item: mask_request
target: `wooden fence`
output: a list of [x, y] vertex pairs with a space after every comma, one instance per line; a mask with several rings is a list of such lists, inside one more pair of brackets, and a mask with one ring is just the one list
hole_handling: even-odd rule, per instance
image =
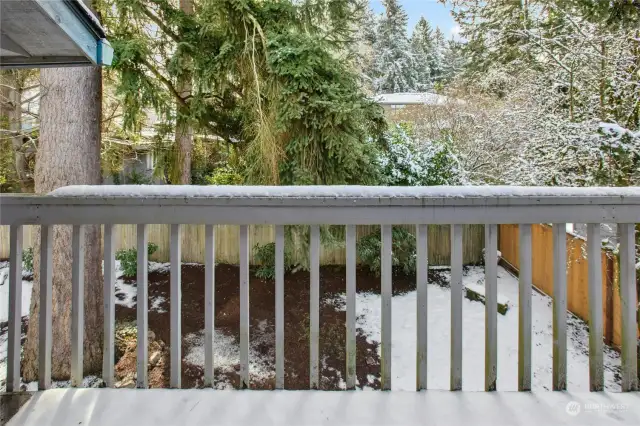
[[[588, 261], [586, 257], [587, 245], [584, 239], [567, 234], [567, 300], [568, 310], [587, 322], [589, 317], [588, 278]], [[603, 310], [604, 339], [607, 344], [619, 347], [621, 343], [621, 305], [618, 278], [619, 263], [618, 258], [611, 253], [603, 250], [599, 261], [602, 262]], [[553, 295], [553, 269], [552, 230], [550, 226], [536, 224], [532, 226], [532, 274], [533, 284], [540, 290], [548, 295]], [[519, 238], [518, 225], [500, 225], [499, 232], [499, 248], [503, 259], [517, 271], [519, 268]]]
[[[220, 263], [239, 264], [239, 226], [229, 225], [216, 226], [216, 261]], [[428, 257], [431, 265], [450, 265], [450, 226], [431, 225], [428, 231]], [[204, 225], [184, 225], [182, 233], [182, 261], [204, 263], [205, 244]], [[463, 260], [465, 264], [474, 264], [482, 261], [482, 252], [484, 245], [484, 227], [480, 225], [465, 225], [463, 235]], [[169, 262], [169, 225], [149, 225], [149, 241], [158, 245], [158, 250], [151, 256], [151, 260], [162, 262]], [[274, 226], [268, 225], [249, 226], [249, 241], [252, 248], [257, 244], [263, 244], [273, 242], [275, 238]], [[339, 245], [331, 247], [324, 246], [321, 250], [321, 265], [345, 265], [345, 247]], [[116, 250], [136, 247], [136, 225], [118, 225]], [[8, 258], [9, 254], [9, 226], [0, 226], [0, 259]], [[33, 247], [36, 234], [36, 226], [24, 226], [24, 248]], [[357, 237], [360, 238], [379, 228], [379, 226], [357, 226]], [[293, 248], [292, 252], [293, 260], [298, 262], [304, 259], [304, 250]], [[415, 232], [415, 226], [402, 226], [411, 232]]]

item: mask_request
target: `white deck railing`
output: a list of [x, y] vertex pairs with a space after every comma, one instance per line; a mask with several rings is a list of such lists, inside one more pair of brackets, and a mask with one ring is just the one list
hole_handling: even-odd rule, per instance
[[[310, 224], [310, 388], [319, 387], [319, 283], [320, 225], [346, 225], [346, 388], [356, 387], [356, 317], [355, 312], [356, 224], [379, 224], [382, 228], [381, 278], [382, 312], [381, 336], [382, 389], [391, 389], [391, 369], [392, 225], [415, 224], [417, 236], [417, 390], [427, 389], [427, 224], [451, 224], [451, 355], [450, 390], [462, 390], [462, 224], [485, 224], [486, 245], [485, 391], [496, 390], [497, 364], [497, 224], [520, 224], [519, 331], [518, 390], [531, 390], [531, 294], [532, 290], [531, 223], [552, 223], [554, 236], [553, 353], [553, 390], [566, 390], [567, 346], [566, 223], [588, 223], [588, 259], [600, 258], [600, 223], [618, 223], [620, 231], [620, 293], [622, 309], [622, 391], [638, 390], [636, 331], [635, 223], [640, 222], [640, 188], [411, 187], [407, 188], [363, 187], [281, 187], [91, 186], [62, 188], [47, 196], [1, 196], [0, 201], [0, 225], [10, 225], [10, 304], [7, 391], [14, 392], [20, 388], [20, 315], [23, 224], [41, 225], [39, 356], [39, 389], [49, 389], [51, 382], [52, 225], [73, 225], [72, 314], [72, 386], [81, 386], [83, 360], [83, 225], [104, 224], [104, 351], [103, 378], [109, 388], [114, 385], [115, 251], [114, 224], [137, 224], [138, 267], [137, 272], [137, 319], [138, 335], [137, 388], [148, 388], [147, 368], [148, 352], [147, 224], [171, 224], [171, 271], [180, 271], [181, 224], [206, 224], [205, 290], [205, 387], [213, 384], [214, 276], [214, 224], [240, 224], [240, 387], [249, 387], [249, 251], [248, 224], [271, 224], [276, 225], [276, 389], [284, 386], [284, 225]], [[603, 369], [601, 261], [589, 262], [589, 340], [590, 390], [604, 390]], [[181, 388], [180, 274], [171, 273], [171, 387]]]

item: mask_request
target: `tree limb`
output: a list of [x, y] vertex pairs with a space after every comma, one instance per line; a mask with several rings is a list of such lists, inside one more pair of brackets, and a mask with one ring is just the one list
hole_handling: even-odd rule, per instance
[[148, 68], [154, 75], [157, 78], [161, 81], [174, 96], [178, 102], [184, 107], [188, 107], [188, 105], [184, 98], [181, 96], [169, 79], [164, 76], [148, 61], [144, 58], [140, 58], [140, 62]]

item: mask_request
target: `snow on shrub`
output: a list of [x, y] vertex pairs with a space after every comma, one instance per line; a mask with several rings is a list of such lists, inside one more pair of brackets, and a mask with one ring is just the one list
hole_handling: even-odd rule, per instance
[[450, 144], [446, 141], [417, 141], [412, 137], [409, 127], [404, 124], [396, 124], [387, 134], [387, 150], [382, 152], [379, 157], [379, 163], [381, 167], [382, 184], [392, 186], [419, 186], [452, 185], [460, 184], [462, 180], [457, 161]]

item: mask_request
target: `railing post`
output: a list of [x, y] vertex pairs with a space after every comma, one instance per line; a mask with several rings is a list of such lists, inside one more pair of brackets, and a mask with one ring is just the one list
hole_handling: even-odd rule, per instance
[[72, 247], [73, 253], [72, 276], [72, 311], [71, 334], [71, 384], [74, 388], [82, 386], [83, 378], [83, 354], [84, 332], [84, 275], [85, 229], [84, 225], [73, 225]]
[[553, 255], [554, 259], [553, 270], [553, 351], [552, 388], [556, 391], [562, 391], [566, 390], [567, 346], [567, 292], [566, 265], [567, 261], [566, 242], [566, 223], [555, 223], [552, 228], [553, 238]]
[[355, 225], [347, 225], [346, 228], [346, 389], [355, 389], [356, 381], [356, 313], [355, 309], [356, 293], [356, 239], [357, 237]]
[[7, 375], [6, 386], [7, 392], [16, 392], [20, 390], [21, 383], [20, 368], [21, 340], [21, 321], [22, 311], [21, 307], [22, 295], [22, 261], [23, 239], [23, 225], [10, 225], [10, 253], [9, 288], [9, 303], [8, 336]]
[[52, 344], [52, 268], [52, 256], [53, 226], [45, 225], [41, 225], [41, 232], [40, 261], [40, 301], [39, 324], [39, 351], [38, 390], [44, 390], [49, 389], [51, 385], [51, 366]]
[[619, 224], [620, 230], [620, 291], [622, 326], [621, 371], [623, 392], [639, 390], [637, 351], [637, 324], [636, 317], [637, 303], [635, 257], [635, 224]]
[[181, 388], [181, 365], [182, 361], [181, 352], [181, 341], [182, 337], [181, 328], [181, 248], [181, 225], [177, 224], [172, 224], [170, 228], [170, 265], [170, 290], [171, 296], [170, 307], [171, 323], [170, 327], [171, 351], [170, 360], [171, 358], [170, 388]]
[[311, 225], [310, 228], [310, 389], [318, 389], [319, 385], [319, 291], [319, 274], [320, 252], [320, 231], [318, 225]]
[[137, 388], [148, 388], [148, 228], [146, 224], [138, 224], [137, 229], [137, 330]]
[[205, 364], [204, 387], [214, 387], [214, 346], [215, 302], [215, 225], [206, 225], [205, 228]]
[[417, 380], [416, 387], [418, 391], [427, 389], [427, 379], [428, 373], [427, 368], [428, 362], [427, 358], [428, 352], [428, 310], [428, 287], [427, 283], [428, 279], [428, 245], [427, 237], [428, 229], [427, 225], [421, 224], [416, 226], [416, 254], [417, 260], [416, 265], [417, 311]]
[[485, 391], [495, 391], [497, 379], [497, 275], [497, 241], [498, 227], [494, 224], [487, 224], [485, 227]]
[[451, 360], [450, 383], [450, 390], [455, 391], [462, 390], [462, 306], [463, 299], [462, 266], [463, 261], [462, 250], [462, 225], [456, 224], [451, 226], [451, 319]]
[[381, 333], [381, 358], [382, 362], [381, 369], [381, 386], [382, 390], [391, 390], [392, 342], [392, 243], [392, 225], [382, 225], [381, 230], [381, 277], [382, 281], [381, 286], [381, 317], [382, 322]]
[[116, 226], [108, 224], [104, 226], [104, 333], [103, 356], [103, 379], [107, 387], [114, 387], [114, 367], [115, 357], [114, 353], [115, 337], [115, 283], [116, 279], [115, 268], [115, 249], [116, 243], [114, 230]]
[[519, 317], [518, 322], [519, 326], [518, 341], [518, 391], [531, 391], [531, 367], [532, 321], [531, 303], [532, 297], [532, 228], [530, 224], [519, 224], [519, 256], [520, 260], [519, 264], [520, 268], [519, 273]]
[[240, 389], [248, 389], [250, 384], [249, 371], [249, 278], [249, 250], [248, 225], [241, 225], [240, 228]]
[[602, 283], [601, 237], [600, 224], [587, 224], [587, 245], [588, 279], [589, 315], [589, 365], [590, 387], [590, 391], [602, 391], [604, 387], [603, 350], [603, 316]]
[[285, 249], [284, 232], [284, 226], [278, 224], [275, 228], [275, 272], [276, 294], [275, 298], [276, 318], [276, 385], [276, 389], [284, 389], [284, 265], [284, 253]]

